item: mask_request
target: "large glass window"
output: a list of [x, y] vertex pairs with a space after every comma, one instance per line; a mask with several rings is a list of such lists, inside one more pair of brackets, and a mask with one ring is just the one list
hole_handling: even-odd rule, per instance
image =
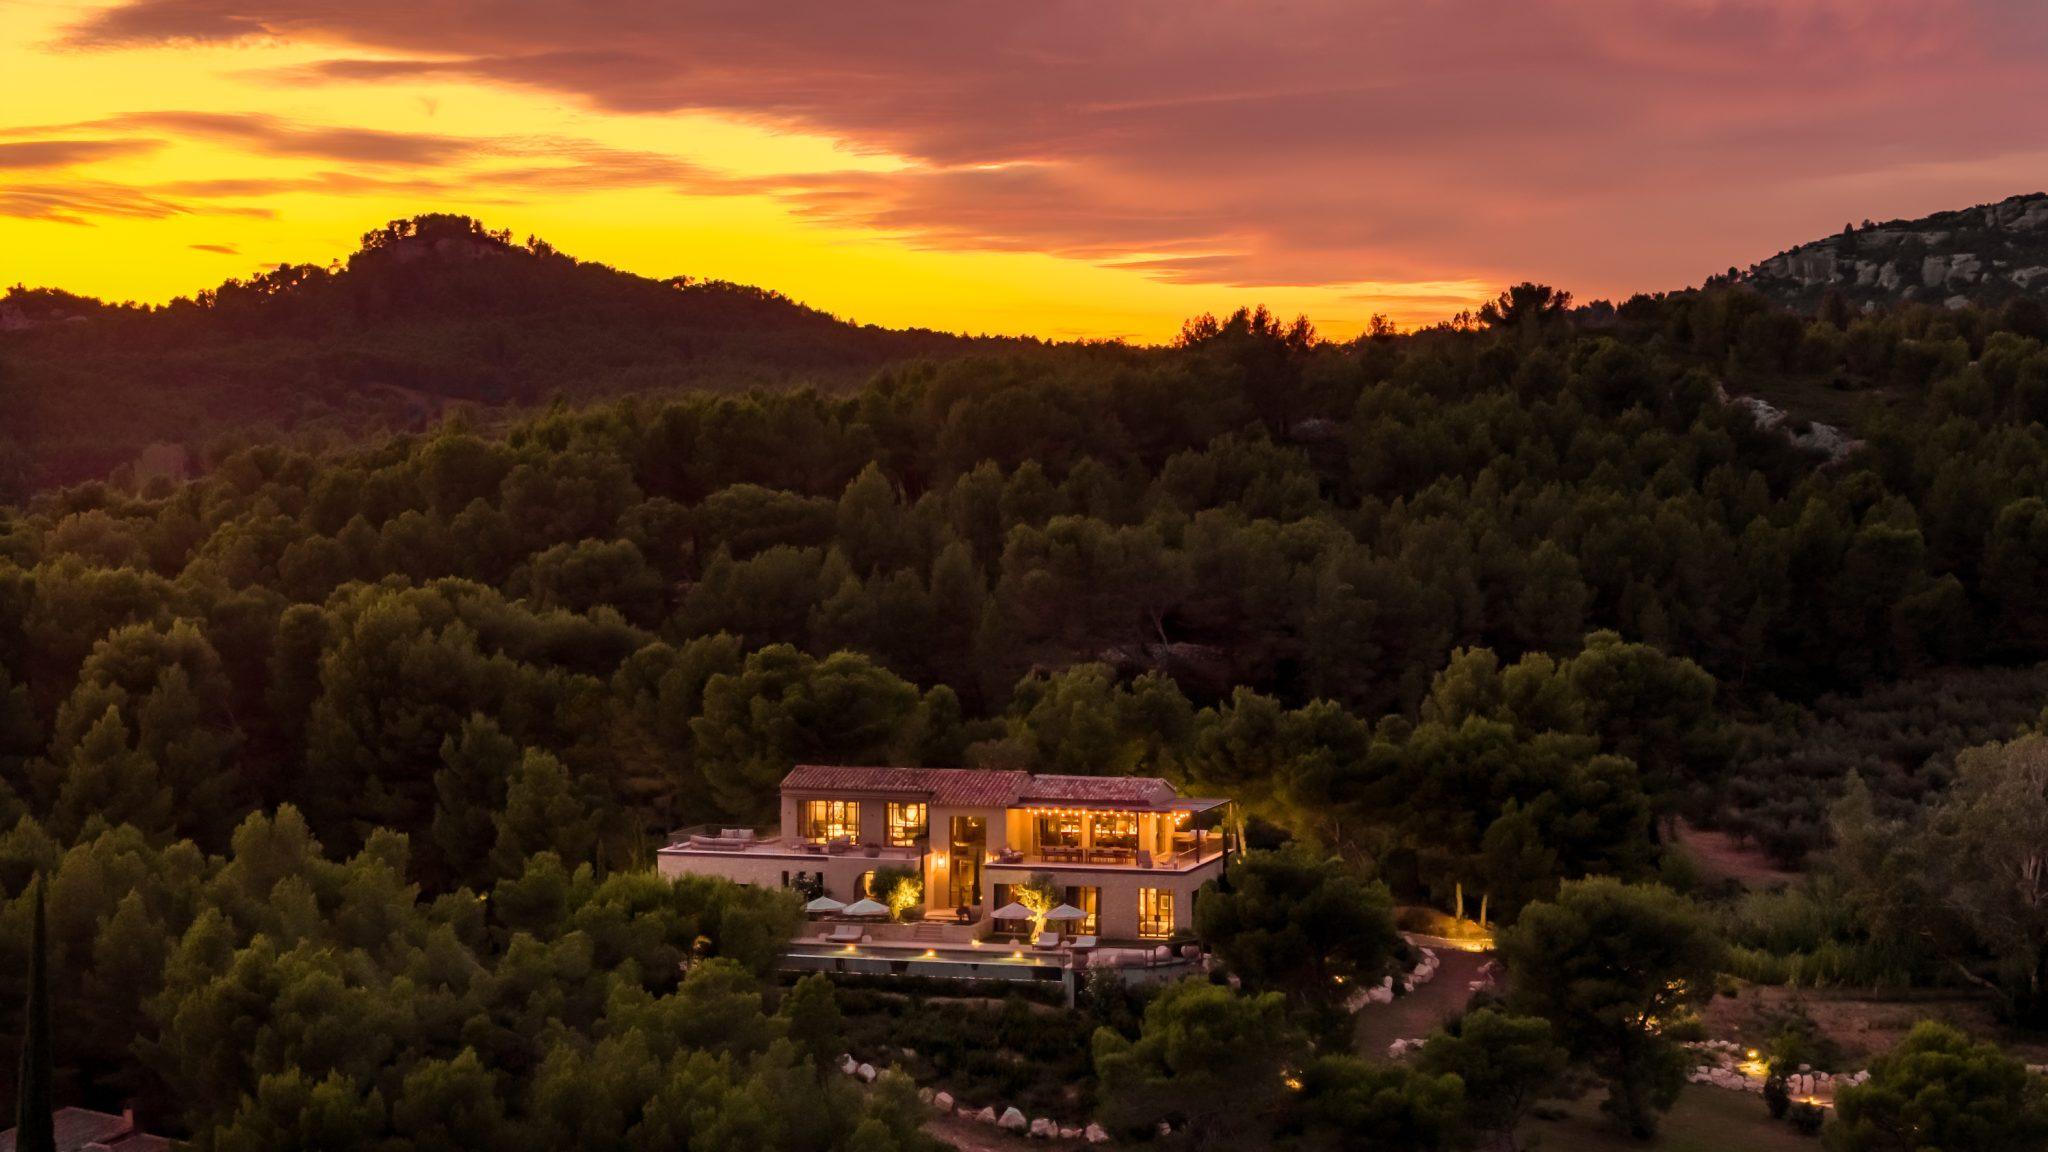
[[1081, 817], [1076, 813], [1041, 813], [1037, 818], [1037, 838], [1040, 849], [1079, 848], [1081, 844]]
[[1140, 888], [1139, 892], [1138, 933], [1141, 938], [1168, 938], [1174, 934], [1174, 893], [1168, 889]]
[[927, 836], [928, 810], [926, 803], [916, 802], [889, 802], [887, 806], [887, 843], [892, 846], [910, 847]]
[[956, 907], [980, 907], [983, 902], [981, 892], [981, 871], [986, 845], [985, 818], [956, 816], [951, 819], [948, 902]]
[[800, 833], [806, 840], [825, 841], [844, 837], [849, 840], [858, 840], [860, 832], [860, 806], [858, 802], [838, 800], [808, 800], [803, 803]]
[[1134, 850], [1138, 847], [1138, 820], [1136, 814], [1124, 812], [1101, 812], [1092, 815], [1092, 843], [1097, 848], [1106, 848]]
[[1086, 916], [1080, 921], [1063, 923], [1059, 926], [1068, 931], [1080, 934], [1096, 934], [1099, 930], [1099, 916], [1100, 888], [1093, 886], [1069, 886], [1064, 889], [1062, 898], [1064, 902], [1082, 910]]

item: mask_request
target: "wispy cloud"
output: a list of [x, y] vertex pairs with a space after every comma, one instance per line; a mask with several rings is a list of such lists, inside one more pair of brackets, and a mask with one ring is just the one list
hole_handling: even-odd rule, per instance
[[44, 139], [0, 142], [0, 170], [44, 169], [70, 167], [153, 150], [163, 145], [161, 140], [129, 138], [125, 139]]

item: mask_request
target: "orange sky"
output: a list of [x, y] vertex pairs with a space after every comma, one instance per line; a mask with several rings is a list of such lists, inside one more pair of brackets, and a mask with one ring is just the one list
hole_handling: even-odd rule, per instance
[[729, 5], [705, 3], [405, 0], [126, 0], [110, 5], [0, 0], [0, 277], [120, 299], [159, 301], [279, 262], [343, 256], [369, 227], [423, 211], [461, 211], [575, 254], [651, 275], [689, 274], [764, 285], [857, 321], [981, 332], [1166, 339], [1187, 315], [1257, 301], [1347, 336], [1378, 311], [1410, 324], [1442, 318], [1511, 280], [1538, 277], [1588, 297], [1680, 286], [1860, 218], [1907, 215], [2035, 190], [2048, 181], [2043, 8], [2000, 0], [1555, 0], [1520, 3], [945, 3]]

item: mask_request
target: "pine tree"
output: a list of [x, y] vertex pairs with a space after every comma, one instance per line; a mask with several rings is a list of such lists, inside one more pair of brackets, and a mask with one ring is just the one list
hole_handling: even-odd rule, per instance
[[15, 1143], [16, 1152], [55, 1152], [55, 1144], [51, 1087], [53, 1061], [48, 1004], [47, 973], [47, 946], [42, 878], [37, 876], [33, 897], [30, 976], [24, 1018], [24, 1033], [21, 1052]]

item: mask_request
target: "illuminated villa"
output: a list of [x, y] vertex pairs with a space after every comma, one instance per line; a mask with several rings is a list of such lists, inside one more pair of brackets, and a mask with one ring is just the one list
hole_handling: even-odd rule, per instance
[[[729, 829], [679, 834], [658, 855], [662, 875], [711, 874], [751, 885], [795, 887], [830, 903], [894, 897], [912, 926], [882, 925], [859, 943], [885, 936], [909, 945], [926, 941], [981, 944], [994, 932], [1062, 936], [1067, 945], [1108, 941], [1154, 944], [1190, 935], [1195, 892], [1222, 872], [1235, 807], [1228, 800], [1180, 797], [1169, 783], [1158, 778], [1043, 775], [1011, 770], [798, 766], [782, 781], [779, 833]], [[1044, 895], [1019, 888], [1049, 877], [1066, 912], [1051, 934], [1043, 921], [995, 916]], [[922, 881], [921, 904], [902, 891], [880, 892], [875, 877], [905, 871]]]

